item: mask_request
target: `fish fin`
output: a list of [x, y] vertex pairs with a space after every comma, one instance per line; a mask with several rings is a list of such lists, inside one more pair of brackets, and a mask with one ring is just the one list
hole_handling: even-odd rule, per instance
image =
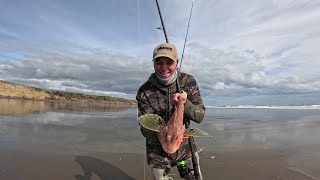
[[186, 130], [184, 135], [187, 137], [191, 137], [189, 136], [196, 137], [213, 137], [202, 130], [197, 128], [194, 129], [189, 129], [186, 133]]
[[139, 117], [138, 120], [141, 126], [142, 126], [147, 129], [158, 132], [161, 132], [162, 129], [165, 124], [165, 122], [159, 115], [155, 114], [146, 114]]

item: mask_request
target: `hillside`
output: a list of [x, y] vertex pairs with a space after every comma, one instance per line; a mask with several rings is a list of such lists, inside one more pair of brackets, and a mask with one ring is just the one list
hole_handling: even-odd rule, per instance
[[61, 91], [46, 90], [15, 83], [0, 80], [0, 97], [9, 98], [28, 99], [35, 100], [39, 100], [46, 101], [44, 100], [65, 101], [70, 101], [89, 102], [93, 102], [109, 104], [120, 104], [133, 105], [137, 103], [133, 100], [126, 99], [107, 96], [97, 96], [89, 95], [78, 93], [65, 92]]

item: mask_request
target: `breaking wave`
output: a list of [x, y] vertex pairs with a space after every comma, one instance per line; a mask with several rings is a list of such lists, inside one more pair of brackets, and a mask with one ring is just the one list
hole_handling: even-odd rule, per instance
[[213, 108], [211, 109], [218, 108], [225, 108], [246, 109], [320, 109], [320, 105], [280, 105], [282, 106], [276, 105], [265, 105], [261, 106], [257, 105], [232, 105], [228, 106], [206, 106], [206, 108]]

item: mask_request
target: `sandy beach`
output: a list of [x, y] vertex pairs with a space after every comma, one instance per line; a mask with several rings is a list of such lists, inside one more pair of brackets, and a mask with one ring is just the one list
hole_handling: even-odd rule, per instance
[[[143, 162], [144, 158], [142, 154], [124, 154], [106, 153], [84, 154], [73, 154], [65, 155], [47, 152], [43, 153], [16, 151], [12, 151], [1, 152], [1, 156], [6, 158], [1, 160], [0, 167], [1, 172], [0, 177], [4, 180], [37, 179], [55, 180], [59, 179], [92, 180], [100, 180], [119, 179], [123, 180], [144, 179], [152, 179], [148, 166], [144, 171]], [[201, 154], [201, 167], [203, 175], [206, 179], [223, 179], [227, 180], [242, 179], [281, 180], [308, 180], [317, 178], [305, 174], [289, 166], [286, 161], [288, 157], [287, 152], [267, 151], [255, 151], [249, 152], [220, 153], [218, 154], [208, 153]], [[174, 179], [180, 179], [175, 168], [171, 173]]]
[[[56, 109], [46, 105], [39, 106], [33, 104], [33, 109], [24, 114], [20, 114], [27, 111], [19, 109], [18, 114], [6, 114], [0, 116], [0, 180], [94, 180], [125, 179], [148, 180], [153, 178], [145, 161], [144, 139], [140, 133], [136, 120], [136, 109], [121, 109], [109, 111], [96, 111], [81, 109], [81, 111]], [[201, 168], [204, 179], [232, 180], [236, 179], [257, 180], [311, 180], [320, 178], [320, 159], [319, 125], [320, 117], [318, 111], [302, 111], [246, 110], [208, 110], [205, 120], [199, 127], [211, 134], [213, 138], [196, 139], [198, 147], [206, 149], [200, 155]], [[173, 179], [180, 179], [177, 171], [174, 167], [170, 174]], [[34, 109], [41, 107], [41, 110]]]

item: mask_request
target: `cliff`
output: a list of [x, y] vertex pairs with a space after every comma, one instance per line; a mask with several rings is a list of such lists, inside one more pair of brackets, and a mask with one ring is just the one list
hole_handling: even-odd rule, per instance
[[109, 96], [99, 96], [89, 95], [78, 93], [65, 92], [61, 91], [47, 90], [42, 89], [28, 86], [24, 85], [0, 80], [0, 97], [7, 98], [29, 99], [32, 100], [39, 100], [46, 101], [44, 100], [63, 101], [72, 101], [87, 102], [91, 102], [109, 104], [119, 104], [132, 105], [136, 104], [136, 101], [122, 98], [118, 98]]

